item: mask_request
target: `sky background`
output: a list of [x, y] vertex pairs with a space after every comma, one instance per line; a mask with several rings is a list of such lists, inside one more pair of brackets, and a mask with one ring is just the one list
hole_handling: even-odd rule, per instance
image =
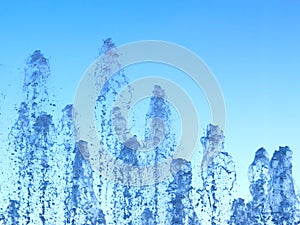
[[[227, 127], [225, 135], [225, 148], [233, 157], [236, 163], [240, 188], [239, 193], [245, 197], [248, 191], [247, 169], [254, 157], [255, 151], [261, 147], [265, 147], [271, 156], [278, 146], [290, 146], [294, 153], [294, 176], [296, 183], [300, 184], [300, 146], [299, 134], [300, 120], [299, 112], [300, 58], [300, 1], [209, 1], [132, 1], [60, 1], [56, 0], [32, 1], [0, 0], [0, 62], [1, 92], [0, 107], [2, 116], [12, 115], [11, 109], [21, 101], [22, 95], [23, 70], [26, 58], [36, 49], [40, 49], [50, 61], [52, 75], [49, 81], [62, 108], [63, 104], [72, 103], [79, 80], [89, 65], [96, 59], [103, 40], [109, 37], [118, 45], [141, 40], [160, 40], [172, 42], [188, 48], [202, 58], [213, 72], [222, 90], [226, 104]], [[2, 124], [2, 135], [5, 135], [5, 125]], [[204, 118], [201, 130], [207, 125]]]

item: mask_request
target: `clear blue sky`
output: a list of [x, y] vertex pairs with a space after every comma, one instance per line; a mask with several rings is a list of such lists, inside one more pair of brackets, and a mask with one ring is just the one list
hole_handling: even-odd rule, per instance
[[[101, 41], [110, 36], [117, 45], [135, 41], [153, 39], [173, 42], [188, 48], [200, 56], [213, 71], [223, 91], [227, 112], [226, 149], [234, 158], [237, 163], [240, 183], [247, 191], [247, 167], [252, 161], [256, 150], [261, 146], [265, 147], [271, 156], [274, 150], [280, 145], [288, 145], [294, 152], [294, 171], [300, 171], [300, 140], [299, 136], [300, 118], [300, 25], [300, 2], [295, 0], [279, 1], [212, 1], [205, 3], [198, 0], [190, 1], [113, 1], [60, 1], [56, 0], [32, 1], [0, 0], [0, 63], [1, 89], [14, 103], [18, 103], [18, 95], [23, 79], [22, 74], [25, 58], [36, 49], [41, 49], [45, 56], [49, 57], [53, 75], [50, 81], [57, 89], [56, 96], [62, 102], [71, 103], [79, 81], [84, 72], [97, 56]], [[300, 176], [294, 173], [295, 180], [300, 186]], [[6, 108], [1, 106], [2, 111]]]

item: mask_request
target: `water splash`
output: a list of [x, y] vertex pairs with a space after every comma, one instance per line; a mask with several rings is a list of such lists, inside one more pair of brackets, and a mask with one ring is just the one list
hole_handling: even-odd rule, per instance
[[[49, 220], [54, 220], [53, 215], [55, 212], [55, 197], [57, 193], [55, 186], [56, 174], [55, 155], [56, 151], [54, 147], [54, 143], [56, 132], [51, 115], [46, 112], [52, 105], [49, 100], [46, 83], [50, 73], [48, 62], [41, 53], [40, 51], [36, 51], [28, 58], [25, 70], [25, 76], [24, 87], [26, 98], [21, 104], [18, 111], [18, 118], [11, 130], [9, 137], [10, 144], [9, 149], [11, 153], [11, 161], [13, 190], [8, 197], [11, 204], [7, 207], [14, 211], [10, 212], [20, 216], [11, 220], [11, 224], [29, 224], [33, 223], [38, 224], [45, 224]], [[12, 208], [12, 204], [20, 206]]]
[[285, 223], [287, 224], [300, 223], [299, 210], [299, 202], [296, 195], [293, 182], [292, 173], [292, 151], [287, 147], [279, 147], [279, 151], [275, 151], [270, 162], [269, 172], [270, 176], [269, 193], [269, 204], [272, 218], [272, 222], [274, 222], [274, 224]]
[[292, 175], [292, 151], [287, 147], [280, 147], [278, 151], [275, 151], [270, 161], [269, 159], [266, 150], [262, 148], [257, 150], [253, 163], [250, 165], [248, 175], [250, 183], [250, 192], [252, 196], [252, 200], [245, 204], [244, 199], [239, 199], [235, 200], [232, 209], [231, 224], [287, 224], [300, 224], [299, 214], [300, 216], [299, 202], [294, 187]]
[[[201, 222], [205, 224], [227, 224], [231, 213], [230, 208], [234, 199], [234, 189], [236, 182], [235, 164], [231, 156], [223, 148], [224, 138], [223, 131], [218, 126], [210, 125], [207, 128], [206, 136], [201, 139], [204, 151], [203, 160], [201, 166], [202, 171], [201, 175], [202, 183], [202, 187], [197, 190], [199, 196], [197, 205], [201, 212]], [[204, 171], [203, 169], [203, 164], [208, 165]], [[216, 155], [213, 158], [212, 155]]]
[[[168, 191], [171, 196], [170, 206], [168, 211], [170, 224], [182, 224], [199, 225], [200, 223], [192, 203], [192, 174], [191, 163], [181, 159], [174, 159], [171, 164], [171, 172], [174, 178], [174, 180], [169, 184]], [[180, 167], [180, 170], [178, 171], [177, 167]]]
[[[72, 118], [73, 106], [68, 104], [61, 112], [56, 108], [55, 103], [49, 96], [48, 80], [51, 75], [49, 60], [37, 49], [26, 61], [23, 88], [24, 97], [17, 110], [18, 116], [8, 135], [7, 153], [9, 157], [9, 176], [0, 185], [1, 198], [0, 205], [0, 224], [102, 224], [129, 224], [133, 225], [188, 224], [300, 224], [300, 205], [292, 175], [292, 151], [287, 147], [282, 147], [269, 159], [266, 150], [262, 148], [257, 151], [253, 162], [249, 167], [248, 174], [252, 199], [248, 202], [240, 198], [235, 199], [236, 173], [233, 159], [224, 148], [224, 133], [218, 126], [209, 125], [205, 135], [201, 140], [203, 147], [203, 159], [197, 161], [197, 165], [182, 159], [173, 159], [169, 169], [172, 176], [165, 180], [152, 185], [137, 187], [113, 183], [92, 170], [91, 166], [84, 158], [88, 158], [89, 152], [87, 143], [83, 141], [75, 141]], [[112, 155], [126, 164], [141, 167], [154, 165], [172, 156], [177, 143], [175, 132], [172, 126], [172, 111], [164, 87], [158, 85], [154, 86], [147, 113], [144, 117], [145, 132], [142, 142], [135, 134], [131, 134], [132, 129], [126, 126], [125, 116], [114, 106], [115, 98], [124, 86], [129, 86], [123, 106], [130, 105], [133, 91], [123, 69], [107, 80], [97, 99], [95, 111], [96, 125], [100, 140]], [[105, 39], [99, 54], [108, 54], [104, 67], [96, 70], [109, 72], [112, 63], [117, 64], [118, 56], [115, 45], [111, 39]], [[115, 134], [118, 130], [125, 135], [118, 139]], [[158, 177], [160, 171], [152, 170], [153, 177]], [[61, 118], [56, 122], [54, 115], [61, 113]], [[152, 150], [140, 151], [141, 148], [152, 149]], [[199, 168], [199, 177], [195, 170]], [[106, 79], [104, 75], [99, 79]]]

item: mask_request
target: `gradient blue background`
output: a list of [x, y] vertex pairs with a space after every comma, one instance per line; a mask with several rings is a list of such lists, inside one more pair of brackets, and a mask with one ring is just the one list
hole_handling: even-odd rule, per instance
[[60, 103], [72, 103], [79, 80], [84, 72], [97, 56], [102, 40], [111, 36], [114, 42], [119, 45], [134, 41], [154, 39], [174, 42], [191, 50], [200, 56], [208, 65], [214, 73], [224, 94], [227, 111], [227, 124], [225, 149], [233, 156], [237, 164], [238, 182], [241, 187], [239, 193], [244, 197], [248, 191], [247, 169], [253, 159], [255, 151], [260, 147], [265, 147], [271, 156], [273, 152], [280, 145], [288, 145], [294, 152], [294, 179], [300, 184], [300, 139], [299, 134], [300, 120], [299, 111], [300, 95], [299, 91], [300, 79], [300, 1], [212, 1], [208, 2], [190, 1], [62, 1], [55, 0], [41, 1], [29, 1], [0, 0], [0, 69], [2, 98], [10, 99], [1, 108], [2, 114], [10, 114], [9, 109], [20, 102], [25, 60], [34, 50], [39, 49], [49, 58], [53, 76], [50, 79], [50, 83], [56, 91], [56, 96]]

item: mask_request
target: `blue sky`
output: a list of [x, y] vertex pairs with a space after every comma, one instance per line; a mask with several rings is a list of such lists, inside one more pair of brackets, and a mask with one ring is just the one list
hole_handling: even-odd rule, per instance
[[299, 90], [300, 80], [300, 31], [299, 27], [300, 15], [300, 2], [295, 0], [281, 1], [192, 1], [121, 1], [112, 3], [108, 1], [60, 1], [56, 0], [34, 1], [16, 1], [0, 0], [0, 61], [1, 91], [14, 103], [18, 103], [23, 79], [22, 75], [25, 60], [34, 50], [39, 49], [49, 58], [52, 71], [51, 84], [56, 91], [56, 95], [60, 102], [71, 103], [79, 81], [84, 72], [97, 56], [103, 38], [112, 37], [117, 46], [134, 41], [154, 39], [174, 42], [191, 50], [202, 58], [214, 73], [224, 94], [227, 112], [226, 149], [234, 158], [237, 163], [240, 183], [243, 187], [241, 192], [246, 192], [248, 188], [247, 177], [247, 167], [252, 161], [256, 150], [260, 147], [265, 147], [271, 156], [273, 152], [280, 145], [288, 145], [294, 152], [294, 176], [300, 186], [300, 177], [295, 171], [300, 171], [300, 142], [299, 138], [300, 116], [300, 94]]

